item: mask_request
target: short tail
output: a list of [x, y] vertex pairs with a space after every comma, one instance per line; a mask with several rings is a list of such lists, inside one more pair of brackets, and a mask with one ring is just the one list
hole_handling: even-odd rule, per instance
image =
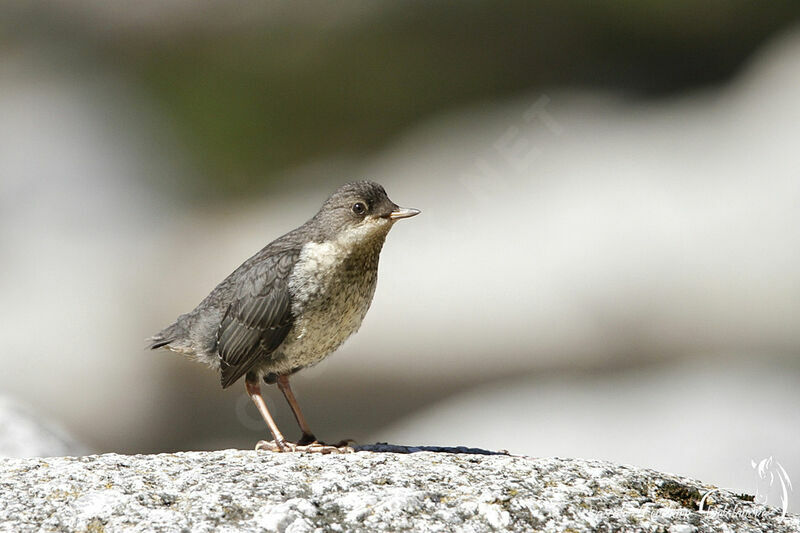
[[176, 322], [146, 340], [149, 349], [157, 349], [168, 345], [178, 338], [178, 326]]
[[149, 349], [157, 349], [163, 347], [167, 345], [175, 339], [171, 339], [165, 338], [158, 335], [146, 339]]

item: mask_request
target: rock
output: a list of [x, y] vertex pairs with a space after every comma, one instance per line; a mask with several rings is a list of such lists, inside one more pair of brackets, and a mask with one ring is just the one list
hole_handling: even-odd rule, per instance
[[0, 457], [41, 457], [48, 456], [81, 455], [88, 453], [88, 449], [79, 443], [69, 435], [63, 429], [35, 414], [30, 410], [9, 398], [0, 397]]
[[[754, 503], [751, 496], [738, 495], [689, 479], [645, 469], [597, 461], [459, 453], [423, 452], [407, 454], [363, 451], [345, 455], [285, 454], [232, 450], [129, 456], [111, 454], [76, 458], [0, 459], [0, 530], [112, 531], [276, 531], [294, 533], [318, 531], [521, 531], [653, 531], [676, 533], [733, 530], [740, 532], [795, 532], [800, 530], [800, 517], [791, 514], [782, 519], [780, 509]], [[699, 510], [701, 498], [711, 489], [703, 510]]]

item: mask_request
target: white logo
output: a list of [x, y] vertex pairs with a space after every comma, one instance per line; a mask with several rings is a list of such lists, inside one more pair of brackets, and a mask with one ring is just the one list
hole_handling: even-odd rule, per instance
[[[785, 518], [788, 508], [788, 497], [793, 489], [791, 481], [788, 474], [781, 464], [771, 456], [758, 462], [751, 460], [751, 465], [756, 474], [756, 493], [754, 497], [754, 503], [766, 504], [770, 501], [774, 503], [779, 501], [782, 512], [781, 519]], [[725, 513], [744, 516], [751, 515], [761, 515], [762, 510], [738, 508], [738, 507]], [[707, 511], [708, 497], [720, 489], [712, 489], [705, 493], [699, 502], [698, 509], [702, 512], [718, 512], [716, 511]]]
[[756, 487], [755, 502], [762, 504], [766, 504], [770, 499], [774, 502], [779, 500], [783, 512], [782, 519], [786, 515], [788, 508], [788, 497], [793, 489], [791, 481], [788, 474], [781, 464], [771, 456], [758, 462], [751, 460], [751, 465], [756, 473]]

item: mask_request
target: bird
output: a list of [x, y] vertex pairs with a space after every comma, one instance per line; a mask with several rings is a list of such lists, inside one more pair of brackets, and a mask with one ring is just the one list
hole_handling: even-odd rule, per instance
[[[363, 180], [344, 184], [331, 194], [314, 216], [297, 228], [274, 240], [244, 262], [220, 283], [191, 311], [178, 317], [176, 321], [148, 339], [150, 349], [165, 348], [204, 363], [219, 372], [221, 386], [226, 389], [243, 377], [247, 393], [267, 425], [273, 440], [257, 442], [256, 450], [344, 453], [354, 450], [344, 441], [332, 446], [317, 439], [305, 419], [289, 384], [289, 376], [320, 362], [336, 350], [359, 329], [373, 299], [376, 287], [379, 256], [388, 233], [396, 221], [418, 215], [421, 210], [400, 207], [390, 200], [384, 188], [373, 181]], [[276, 384], [288, 403], [302, 432], [298, 442], [288, 442], [276, 424], [261, 394], [261, 380], [268, 384]]]

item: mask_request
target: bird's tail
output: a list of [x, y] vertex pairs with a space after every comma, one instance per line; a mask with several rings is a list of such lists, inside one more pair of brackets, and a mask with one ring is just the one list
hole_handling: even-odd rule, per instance
[[179, 335], [179, 327], [177, 323], [173, 323], [158, 333], [147, 339], [146, 340], [149, 349], [157, 349], [166, 346], [177, 339]]
[[146, 339], [148, 349], [157, 349], [167, 345], [173, 340], [171, 339], [165, 338], [159, 335], [154, 335], [154, 336]]

